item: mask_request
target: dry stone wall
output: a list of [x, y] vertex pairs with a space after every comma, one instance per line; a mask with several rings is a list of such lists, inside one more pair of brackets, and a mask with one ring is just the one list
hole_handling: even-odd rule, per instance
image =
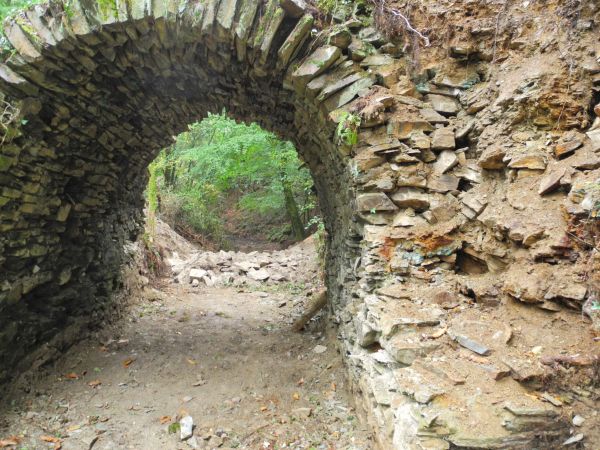
[[[382, 448], [415, 449], [477, 448], [529, 448], [568, 437], [569, 425], [555, 405], [528, 394], [550, 375], [540, 353], [565, 354], [565, 344], [548, 332], [530, 337], [524, 330], [529, 320], [559, 330], [547, 315], [569, 307], [578, 312], [598, 299], [588, 268], [598, 263], [586, 242], [597, 214], [600, 141], [598, 127], [579, 121], [581, 131], [549, 136], [539, 132], [500, 133], [492, 126], [509, 106], [517, 116], [528, 102], [489, 88], [490, 79], [472, 57], [487, 60], [480, 53], [457, 46], [444, 57], [450, 68], [411, 74], [411, 59], [374, 29], [354, 19], [317, 32], [302, 0], [112, 1], [74, 0], [35, 6], [9, 21], [4, 29], [14, 51], [0, 67], [0, 90], [9, 120], [5, 123], [0, 159], [0, 382], [30, 365], [42, 345], [69, 345], [61, 332], [100, 324], [120, 308], [111, 295], [120, 287], [119, 270], [128, 243], [140, 233], [148, 162], [186, 125], [224, 107], [236, 119], [256, 121], [294, 143], [313, 173], [329, 234], [327, 285], [351, 379]], [[598, 88], [600, 68], [596, 60], [585, 74], [590, 91]], [[572, 313], [585, 338], [590, 339], [590, 327], [578, 313]], [[589, 315], [597, 319], [597, 310], [588, 307]]]
[[[143, 192], [147, 179], [147, 166], [161, 148], [190, 123], [224, 108], [239, 120], [253, 120], [295, 142], [314, 175], [337, 254], [343, 255], [353, 196], [345, 157], [332, 142], [334, 126], [318, 102], [307, 101], [284, 87], [284, 75], [296, 53], [307, 53], [312, 16], [286, 13], [276, 2], [170, 3], [145, 3], [117, 4], [117, 10], [90, 3], [69, 2], [69, 10], [59, 4], [34, 7], [6, 25], [6, 35], [16, 51], [1, 68], [3, 98], [19, 111], [13, 122], [13, 136], [7, 136], [2, 147], [1, 198], [2, 258], [0, 379], [6, 380], [35, 346], [45, 342], [63, 328], [83, 320], [98, 324], [115, 307], [109, 296], [118, 286], [124, 244], [138, 235], [142, 222]], [[293, 70], [303, 71], [298, 88], [339, 60], [342, 52], [331, 46], [314, 49], [315, 56], [304, 65], [295, 61]], [[331, 268], [346, 262], [337, 258]]]

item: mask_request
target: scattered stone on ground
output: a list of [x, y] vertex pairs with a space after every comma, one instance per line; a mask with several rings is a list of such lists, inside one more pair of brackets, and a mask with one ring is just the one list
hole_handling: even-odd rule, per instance
[[267, 252], [254, 251], [247, 253], [236, 251], [221, 251], [215, 252], [186, 250], [186, 254], [182, 257], [178, 252], [174, 252], [167, 260], [172, 269], [174, 281], [183, 284], [190, 284], [195, 287], [202, 286], [260, 286], [264, 283], [269, 286], [294, 282], [313, 282], [315, 277], [316, 261], [313, 245], [313, 237], [309, 237], [304, 243], [296, 244], [286, 249]]

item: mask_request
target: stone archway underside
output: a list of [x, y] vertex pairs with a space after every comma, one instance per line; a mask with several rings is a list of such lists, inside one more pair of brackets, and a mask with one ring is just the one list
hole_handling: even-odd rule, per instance
[[[541, 368], [527, 364], [511, 351], [502, 356], [509, 369], [490, 363], [487, 371], [509, 376], [500, 388], [492, 376], [477, 385], [462, 387], [461, 375], [445, 351], [457, 352], [454, 341], [477, 352], [483, 336], [478, 311], [459, 306], [460, 316], [450, 312], [467, 297], [497, 305], [501, 294], [540, 304], [557, 299], [582, 303], [590, 293], [577, 277], [577, 267], [559, 254], [564, 249], [548, 239], [566, 226], [558, 206], [564, 197], [542, 198], [511, 212], [512, 223], [505, 223], [506, 197], [514, 203], [514, 186], [544, 172], [546, 156], [517, 155], [501, 147], [455, 149], [459, 141], [464, 143], [473, 128], [455, 129], [453, 119], [462, 106], [440, 87], [441, 96], [430, 92], [429, 104], [386, 88], [405, 68], [404, 58], [381, 54], [349, 58], [348, 38], [330, 39], [310, 35], [314, 19], [292, 0], [261, 2], [255, 0], [159, 1], [143, 0], [119, 1], [72, 0], [65, 6], [36, 6], [7, 24], [6, 35], [16, 51], [0, 69], [0, 88], [5, 100], [20, 112], [7, 131], [0, 154], [0, 383], [31, 363], [31, 352], [83, 318], [98, 324], [116, 308], [110, 294], [119, 288], [119, 269], [125, 243], [139, 234], [147, 166], [159, 150], [190, 123], [225, 107], [235, 119], [253, 121], [293, 141], [314, 175], [331, 240], [328, 261], [328, 286], [350, 373], [383, 448], [455, 448], [490, 444], [502, 449], [563, 435], [568, 428], [541, 404], [522, 395], [524, 403], [507, 410], [493, 402], [468, 403], [469, 396], [523, 390], [520, 367], [536, 373]], [[344, 110], [363, 117], [356, 147], [336, 143], [336, 125]], [[560, 175], [548, 171], [540, 194], [550, 193], [560, 185]], [[557, 269], [569, 285], [540, 286], [537, 281], [550, 278]], [[520, 411], [542, 409], [531, 427]], [[545, 240], [536, 257], [522, 256], [525, 249]], [[435, 401], [440, 396], [453, 399], [459, 406], [453, 409]], [[545, 230], [530, 216], [545, 214]], [[471, 104], [471, 115], [486, 108]], [[500, 322], [492, 320], [487, 326], [494, 331]], [[595, 137], [583, 146], [589, 150]]]

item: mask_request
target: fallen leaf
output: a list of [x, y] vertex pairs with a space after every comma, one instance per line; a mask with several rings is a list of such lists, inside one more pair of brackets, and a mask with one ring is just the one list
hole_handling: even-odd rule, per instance
[[300, 394], [296, 392], [296, 393], [293, 394], [293, 399], [295, 400], [299, 400], [300, 398]]
[[70, 379], [79, 379], [79, 377], [76, 373], [72, 372], [65, 375], [65, 378]]
[[336, 391], [337, 386], [336, 383], [332, 382], [334, 383], [331, 383], [331, 387], [332, 391]]
[[301, 378], [297, 383], [298, 386], [302, 386], [305, 382], [304, 378]]
[[170, 422], [171, 422], [172, 419], [171, 416], [161, 416], [159, 419], [160, 423], [162, 424], [166, 424]]
[[68, 432], [72, 432], [77, 430], [81, 428], [81, 424], [77, 424], [69, 427], [67, 429]]
[[268, 409], [266, 406], [261, 406], [260, 409], [260, 411], [264, 412], [265, 411]]
[[126, 369], [127, 368], [136, 360], [133, 358], [129, 358], [124, 361], [123, 360], [123, 365]]
[[4, 448], [12, 446], [16, 446], [20, 443], [22, 439], [16, 436], [12, 436], [5, 439], [0, 439], [0, 448]]
[[190, 358], [185, 359], [187, 360], [188, 364], [192, 365], [196, 365], [199, 363], [195, 360]]
[[88, 384], [90, 387], [95, 388], [102, 384], [103, 383], [99, 380], [92, 380], [94, 381], [90, 381]]
[[39, 438], [43, 441], [46, 442], [56, 443], [60, 443], [62, 439], [52, 436], [47, 435], [43, 435]]
[[198, 386], [201, 386], [205, 384], [206, 384], [206, 380], [201, 379], [197, 381], [192, 385], [196, 387]]

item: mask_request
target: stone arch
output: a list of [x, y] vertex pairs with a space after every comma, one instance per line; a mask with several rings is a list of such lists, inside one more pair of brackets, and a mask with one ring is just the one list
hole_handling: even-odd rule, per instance
[[[278, 2], [242, 1], [115, 1], [101, 2], [77, 0], [32, 8], [6, 24], [6, 36], [16, 51], [0, 69], [4, 99], [19, 108], [18, 131], [2, 145], [2, 232], [0, 261], [3, 287], [0, 295], [3, 335], [0, 366], [7, 369], [19, 363], [31, 349], [84, 316], [98, 322], [114, 307], [109, 296], [118, 286], [124, 243], [138, 234], [142, 221], [142, 194], [147, 178], [147, 167], [159, 150], [190, 123], [224, 108], [237, 120], [256, 121], [267, 129], [293, 141], [313, 174], [331, 238], [331, 255], [345, 255], [330, 259], [330, 289], [343, 285], [340, 268], [346, 264], [353, 194], [347, 155], [334, 142], [335, 123], [328, 117], [341, 101], [333, 99], [327, 107], [317, 96], [317, 86], [307, 92], [306, 83], [320, 75], [320, 88], [333, 81], [324, 74], [335, 70], [361, 77], [367, 73], [344, 57], [340, 48], [316, 41], [310, 36], [314, 18], [292, 1], [281, 7]], [[9, 370], [1, 369], [0, 380], [8, 378]]]
[[[484, 403], [466, 401], [455, 366], [458, 344], [474, 347], [468, 339], [434, 328], [446, 323], [451, 331], [467, 322], [475, 330], [501, 328], [499, 318], [482, 325], [477, 308], [448, 313], [465, 298], [474, 299], [478, 305], [515, 301], [556, 309], [555, 300], [580, 305], [593, 295], [580, 277], [584, 252], [563, 236], [567, 225], [561, 206], [575, 222], [589, 213], [581, 196], [594, 200], [593, 192], [560, 193], [579, 172], [583, 191], [597, 175], [598, 130], [563, 145], [567, 153], [578, 149], [582, 160], [568, 161], [526, 136], [509, 138], [504, 131], [490, 126], [517, 94], [476, 86], [483, 80], [468, 67], [474, 57], [487, 61], [484, 51], [452, 46], [449, 52], [457, 79], [427, 70], [409, 81], [403, 55], [378, 52], [368, 57], [349, 45], [360, 22], [312, 35], [313, 19], [300, 0], [72, 0], [34, 7], [8, 22], [4, 30], [15, 51], [0, 67], [0, 95], [14, 120], [5, 127], [0, 152], [0, 383], [33, 360], [30, 351], [49, 341], [78, 317], [100, 322], [116, 307], [110, 296], [119, 286], [118, 270], [125, 242], [139, 233], [147, 164], [174, 134], [209, 111], [227, 110], [237, 119], [254, 121], [294, 142], [314, 176], [331, 238], [327, 281], [352, 381], [361, 393], [382, 448], [505, 448], [537, 446], [540, 435], [557, 440], [568, 430], [568, 423], [541, 422], [533, 432], [520, 433], [519, 411], [530, 411], [529, 407], [507, 409], [487, 396], [497, 386], [482, 372]], [[505, 392], [523, 392], [522, 366], [537, 376], [544, 371], [511, 353], [511, 368], [498, 374], [506, 377]], [[362, 118], [354, 146], [338, 140], [337, 126], [350, 112]], [[504, 123], [528, 116], [527, 104], [515, 102]], [[549, 123], [552, 111], [537, 110], [533, 124]], [[432, 399], [446, 394], [458, 407], [437, 406]], [[489, 34], [477, 33], [482, 48], [491, 48]], [[76, 330], [54, 344], [58, 346], [76, 341]], [[485, 418], [492, 415], [504, 421], [488, 429]], [[523, 201], [521, 193], [532, 191], [532, 180], [540, 187]]]

